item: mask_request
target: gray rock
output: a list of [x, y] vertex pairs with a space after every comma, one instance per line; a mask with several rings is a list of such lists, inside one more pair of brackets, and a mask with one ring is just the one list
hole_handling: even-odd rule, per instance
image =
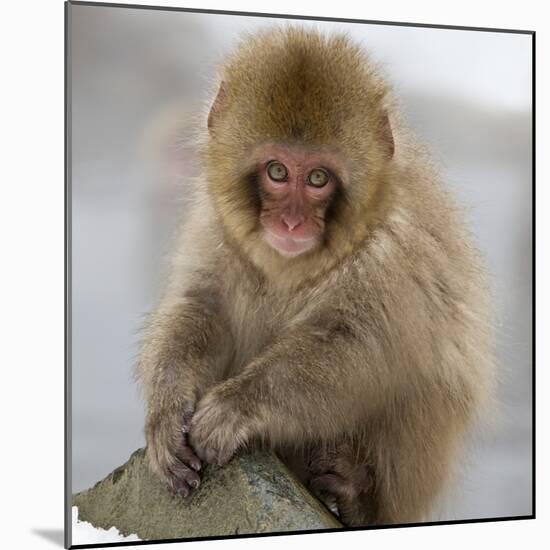
[[136, 534], [143, 540], [154, 539], [187, 538], [254, 533], [267, 533], [335, 528], [342, 527], [335, 517], [307, 491], [274, 454], [261, 452], [236, 457], [224, 467], [206, 466], [200, 487], [187, 499], [174, 494], [149, 470], [143, 448], [133, 453], [129, 460], [93, 487], [73, 496], [73, 504], [79, 508], [79, 519], [106, 530], [115, 526], [123, 535]]

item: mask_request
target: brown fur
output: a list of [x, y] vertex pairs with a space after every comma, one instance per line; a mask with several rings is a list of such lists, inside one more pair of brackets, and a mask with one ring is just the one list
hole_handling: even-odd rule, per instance
[[[450, 478], [467, 429], [491, 394], [493, 355], [488, 299], [479, 259], [457, 211], [425, 156], [401, 127], [387, 87], [363, 53], [344, 37], [327, 37], [308, 31], [290, 29], [257, 34], [244, 42], [228, 60], [223, 73], [223, 89], [209, 116], [210, 135], [203, 144], [204, 177], [198, 182], [193, 212], [182, 232], [170, 285], [150, 324], [138, 370], [148, 405], [146, 432], [149, 459], [154, 470], [185, 495], [196, 484], [189, 458], [225, 463], [239, 448], [263, 443], [275, 449], [312, 489], [335, 498], [342, 520], [349, 525], [400, 523], [425, 519]], [[326, 149], [343, 159], [345, 176], [339, 198], [330, 213], [322, 246], [295, 258], [283, 258], [259, 238], [258, 219], [261, 203], [254, 191], [253, 160], [255, 147], [269, 142], [321, 150]]]

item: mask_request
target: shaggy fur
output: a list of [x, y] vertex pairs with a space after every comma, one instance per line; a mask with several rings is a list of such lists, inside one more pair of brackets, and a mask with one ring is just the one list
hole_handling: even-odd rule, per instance
[[[342, 36], [330, 37], [293, 28], [258, 34], [244, 41], [224, 66], [221, 89], [211, 111], [202, 156], [205, 174], [198, 182], [193, 211], [182, 232], [170, 284], [149, 325], [138, 370], [148, 406], [146, 433], [150, 466], [184, 496], [199, 484], [200, 459], [223, 464], [240, 448], [263, 444], [275, 449], [310, 488], [336, 502], [342, 521], [349, 525], [404, 523], [426, 519], [435, 501], [449, 481], [468, 427], [491, 395], [494, 360], [488, 297], [478, 256], [459, 214], [420, 148], [413, 144], [401, 127], [387, 87], [362, 51]], [[267, 142], [331, 152], [342, 160], [344, 175], [328, 212], [323, 245], [294, 258], [283, 258], [260, 238], [258, 219], [262, 206], [254, 181], [254, 150]]]

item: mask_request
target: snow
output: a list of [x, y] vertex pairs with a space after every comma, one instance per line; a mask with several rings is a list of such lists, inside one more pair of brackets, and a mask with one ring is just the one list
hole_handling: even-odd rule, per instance
[[78, 520], [78, 507], [74, 506], [72, 508], [72, 545], [119, 542], [140, 541], [140, 539], [134, 534], [127, 536], [123, 536], [114, 526], [108, 530], [97, 528], [88, 522]]

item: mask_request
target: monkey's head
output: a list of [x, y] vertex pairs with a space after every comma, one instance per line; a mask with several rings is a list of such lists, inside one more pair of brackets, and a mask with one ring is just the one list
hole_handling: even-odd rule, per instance
[[298, 268], [304, 272], [319, 272], [352, 251], [365, 238], [369, 225], [375, 218], [386, 168], [393, 155], [393, 137], [385, 106], [387, 87], [368, 62], [364, 53], [344, 36], [327, 37], [315, 32], [292, 28], [257, 34], [245, 40], [225, 65], [220, 86], [208, 117], [209, 136], [205, 151], [205, 162], [210, 192], [227, 236], [264, 271]]

